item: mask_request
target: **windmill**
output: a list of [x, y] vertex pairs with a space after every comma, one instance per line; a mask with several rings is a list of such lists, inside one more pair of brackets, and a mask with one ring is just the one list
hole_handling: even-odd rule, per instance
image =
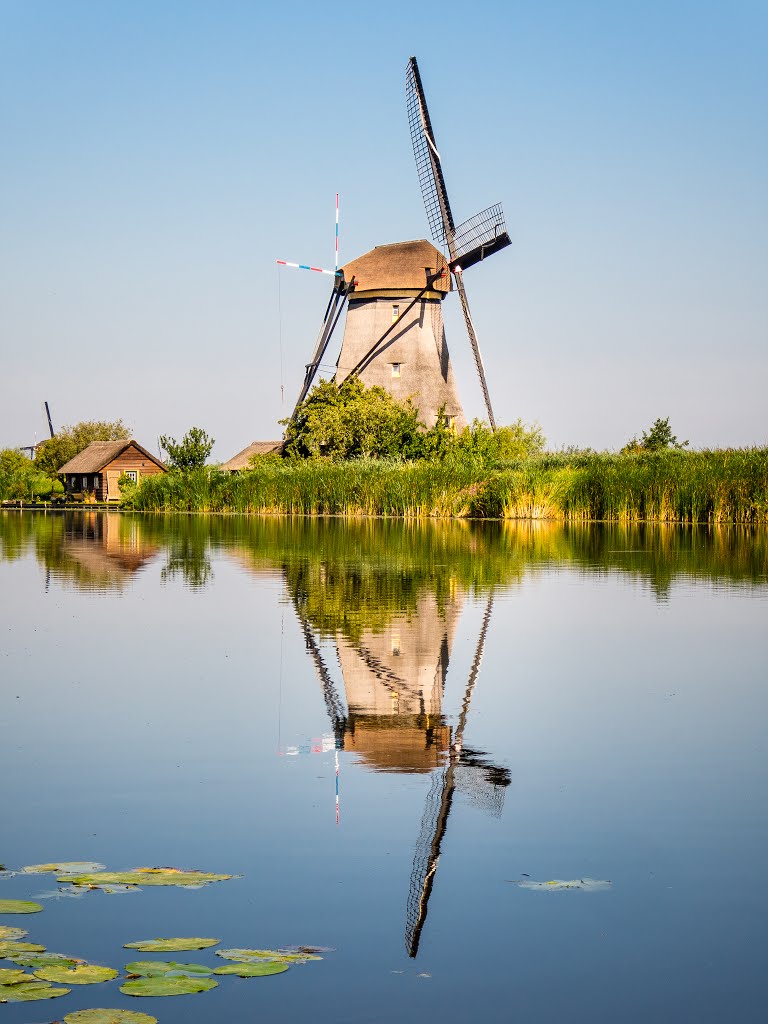
[[447, 347], [442, 316], [442, 301], [454, 287], [458, 292], [491, 428], [496, 426], [478, 340], [470, 312], [463, 276], [465, 270], [510, 244], [501, 206], [496, 204], [457, 226], [454, 221], [416, 60], [411, 57], [406, 74], [407, 111], [419, 181], [434, 242], [446, 247], [449, 257], [425, 239], [378, 246], [342, 267], [331, 271], [299, 264], [283, 264], [334, 275], [334, 285], [292, 417], [308, 394], [343, 311], [347, 307], [345, 329], [335, 375], [336, 381], [358, 376], [365, 384], [381, 386], [400, 402], [412, 397], [422, 420], [431, 427], [442, 414], [447, 425], [459, 431], [466, 424]]
[[308, 653], [315, 667], [335, 739], [335, 748], [353, 751], [372, 771], [431, 774], [431, 783], [423, 811], [409, 883], [406, 914], [405, 943], [409, 957], [417, 956], [455, 793], [459, 791], [484, 810], [498, 817], [502, 811], [505, 789], [511, 783], [508, 769], [495, 765], [482, 753], [464, 744], [465, 729], [480, 669], [493, 606], [493, 592], [488, 598], [464, 692], [456, 727], [449, 727], [441, 711], [453, 640], [464, 598], [458, 593], [449, 608], [441, 613], [433, 596], [422, 596], [414, 612], [395, 616], [386, 627], [366, 630], [357, 638], [336, 635], [336, 650], [346, 696], [344, 700], [325, 661], [304, 606], [305, 593], [301, 587], [291, 594]]
[[[48, 425], [51, 439], [55, 436], [49, 405], [48, 401], [44, 401], [44, 407], [47, 418]], [[36, 442], [31, 445], [21, 446], [19, 450], [23, 452], [29, 452], [29, 459], [34, 459], [38, 443]]]

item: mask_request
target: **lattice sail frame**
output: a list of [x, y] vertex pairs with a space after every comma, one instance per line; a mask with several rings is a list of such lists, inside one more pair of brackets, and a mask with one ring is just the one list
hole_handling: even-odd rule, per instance
[[406, 103], [410, 131], [419, 182], [433, 241], [451, 246], [454, 227], [453, 217], [448, 199], [439, 156], [421, 82], [419, 70], [415, 58], [411, 58], [406, 69]]
[[410, 132], [420, 186], [433, 240], [448, 247], [449, 265], [454, 275], [466, 326], [490, 425], [494, 431], [496, 426], [480, 348], [470, 311], [462, 274], [465, 269], [479, 262], [510, 243], [500, 203], [492, 206], [471, 218], [456, 228], [447, 194], [440, 158], [415, 56], [411, 57], [406, 68], [406, 101]]

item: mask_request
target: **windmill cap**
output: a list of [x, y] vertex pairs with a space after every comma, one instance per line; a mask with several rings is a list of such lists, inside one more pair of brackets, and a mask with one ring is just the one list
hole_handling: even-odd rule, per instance
[[427, 240], [421, 239], [377, 246], [365, 254], [342, 267], [346, 281], [354, 277], [356, 282], [356, 296], [363, 292], [384, 290], [409, 292], [422, 290], [427, 282], [427, 267], [431, 274], [443, 270], [443, 276], [436, 279], [431, 286], [432, 291], [444, 294], [451, 290], [450, 270], [443, 254]]

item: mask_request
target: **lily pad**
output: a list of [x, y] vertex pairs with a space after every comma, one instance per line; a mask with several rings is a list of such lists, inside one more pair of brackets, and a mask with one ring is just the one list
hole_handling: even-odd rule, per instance
[[275, 975], [287, 971], [290, 965], [284, 962], [264, 960], [256, 962], [248, 962], [227, 964], [214, 970], [214, 975], [233, 975], [243, 978]]
[[26, 930], [9, 926], [0, 926], [0, 942], [3, 942], [11, 940], [17, 940], [22, 938], [28, 934]]
[[14, 985], [23, 982], [33, 982], [37, 979], [32, 975], [26, 974], [23, 970], [17, 969], [0, 969], [0, 985]]
[[296, 946], [287, 946], [281, 947], [280, 952], [285, 953], [316, 954], [336, 951], [333, 947], [301, 945]]
[[25, 1002], [53, 998], [68, 994], [71, 990], [67, 988], [56, 988], [45, 982], [37, 982], [20, 984], [0, 986], [0, 1002]]
[[216, 955], [226, 959], [238, 962], [271, 961], [276, 961], [289, 963], [294, 962], [304, 962], [312, 960], [321, 960], [322, 958], [313, 954], [305, 953], [292, 953], [279, 950], [233, 948], [233, 949], [216, 950]]
[[212, 974], [214, 969], [200, 964], [189, 964], [173, 962], [155, 961], [135, 961], [126, 965], [126, 973], [148, 977], [180, 976], [193, 977], [204, 977]]
[[0, 914], [26, 914], [39, 912], [43, 910], [43, 906], [35, 902], [12, 899], [0, 899]]
[[64, 984], [93, 984], [111, 980], [118, 976], [119, 972], [111, 968], [86, 964], [72, 967], [54, 965], [41, 968], [34, 971], [35, 977], [46, 981]]
[[38, 968], [47, 967], [53, 965], [60, 967], [72, 967], [86, 962], [82, 960], [62, 954], [49, 952], [45, 952], [37, 954], [28, 954], [16, 955], [6, 958], [21, 966]]
[[215, 945], [221, 940], [212, 938], [158, 938], [126, 943], [123, 948], [146, 952], [182, 951], [204, 949]]
[[44, 864], [26, 866], [21, 869], [21, 873], [31, 874], [54, 873], [79, 874], [88, 872], [101, 871], [106, 866], [97, 862], [77, 861], [75, 862], [55, 862]]
[[565, 880], [536, 881], [527, 879], [515, 882], [519, 887], [535, 891], [561, 891], [572, 890], [603, 891], [609, 889], [612, 883], [606, 880], [599, 880], [588, 878]]
[[21, 954], [40, 953], [45, 952], [46, 946], [38, 944], [16, 941], [9, 941], [5, 942], [0, 942], [0, 958], [9, 959], [15, 959], [15, 954]]
[[164, 976], [162, 977], [143, 977], [133, 980], [128, 980], [120, 987], [120, 991], [126, 995], [151, 997], [158, 996], [172, 996], [202, 992], [210, 990], [219, 984], [211, 978], [170, 977]]
[[138, 868], [127, 872], [107, 872], [85, 873], [77, 875], [67, 875], [56, 880], [76, 885], [99, 887], [106, 885], [169, 886], [198, 887], [212, 882], [231, 879], [234, 875], [206, 873], [198, 871], [169, 868]]
[[157, 1018], [143, 1013], [118, 1009], [106, 1009], [98, 1008], [78, 1011], [65, 1015], [63, 1019], [66, 1024], [157, 1024]]
[[89, 889], [70, 885], [63, 885], [55, 889], [35, 894], [35, 899], [56, 900], [67, 898], [74, 898], [79, 899], [87, 895]]

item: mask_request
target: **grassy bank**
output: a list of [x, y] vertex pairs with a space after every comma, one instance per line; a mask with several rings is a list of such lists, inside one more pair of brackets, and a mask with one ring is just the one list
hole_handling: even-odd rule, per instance
[[407, 463], [372, 461], [333, 462], [321, 459], [264, 462], [253, 470], [238, 476], [202, 471], [187, 475], [171, 474], [146, 479], [129, 500], [129, 507], [145, 511], [174, 511], [391, 516], [396, 517], [467, 517], [497, 519], [545, 519], [708, 523], [768, 523], [768, 448], [693, 452], [671, 451], [625, 455], [612, 454], [544, 455], [490, 468], [456, 461]]

